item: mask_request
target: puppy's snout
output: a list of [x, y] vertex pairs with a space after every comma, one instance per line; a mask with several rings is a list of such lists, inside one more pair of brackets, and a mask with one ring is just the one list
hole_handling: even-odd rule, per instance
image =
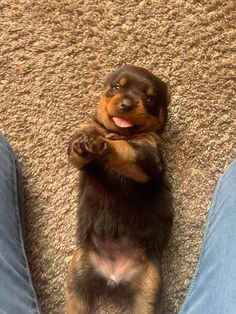
[[129, 112], [134, 108], [134, 104], [132, 100], [128, 98], [126, 98], [122, 99], [118, 104], [118, 107], [121, 111], [125, 112]]

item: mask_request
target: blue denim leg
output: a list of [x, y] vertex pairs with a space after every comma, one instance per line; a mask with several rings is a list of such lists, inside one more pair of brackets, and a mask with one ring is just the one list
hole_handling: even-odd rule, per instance
[[12, 149], [4, 137], [0, 134], [0, 314], [25, 314], [40, 313], [39, 307], [31, 279], [23, 241], [21, 223], [22, 199], [19, 170], [14, 151]]
[[179, 313], [180, 314], [236, 314], [236, 160], [234, 160], [219, 181], [214, 193], [211, 208], [209, 214], [203, 243], [197, 269], [190, 287], [185, 301]]

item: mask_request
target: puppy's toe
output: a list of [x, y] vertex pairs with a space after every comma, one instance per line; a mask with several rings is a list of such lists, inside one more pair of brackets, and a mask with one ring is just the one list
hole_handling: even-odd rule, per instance
[[79, 140], [80, 141], [75, 141], [72, 146], [73, 146], [73, 149], [74, 153], [79, 154], [77, 155], [81, 155], [85, 149], [85, 145], [84, 145], [83, 141]]
[[98, 154], [102, 153], [103, 151], [107, 149], [108, 145], [102, 138], [97, 138], [92, 144], [92, 148], [93, 152], [97, 153]]

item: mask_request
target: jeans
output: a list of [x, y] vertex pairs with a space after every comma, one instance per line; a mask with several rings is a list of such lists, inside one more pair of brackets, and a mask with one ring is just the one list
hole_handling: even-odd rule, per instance
[[0, 135], [0, 314], [23, 314], [40, 313], [38, 303], [32, 282], [30, 274], [24, 246], [22, 225], [23, 219], [23, 199], [21, 182], [18, 163], [14, 152], [4, 137]]
[[[209, 215], [202, 248], [196, 272], [183, 305], [178, 314], [236, 314], [236, 161], [235, 159], [218, 183], [215, 191]], [[21, 186], [19, 169], [14, 152], [7, 141], [0, 134], [0, 314], [21, 314], [40, 313], [38, 302], [32, 283], [25, 251], [22, 233], [23, 215]]]
[[208, 217], [203, 243], [197, 268], [185, 300], [179, 314], [236, 314], [236, 158], [228, 168], [219, 181], [214, 192], [211, 206]]

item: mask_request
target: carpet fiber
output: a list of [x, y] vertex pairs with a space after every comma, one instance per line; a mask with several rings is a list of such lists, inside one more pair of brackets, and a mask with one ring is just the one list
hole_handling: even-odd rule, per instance
[[117, 0], [111, 1], [89, 0], [38, 0], [2, 0], [0, 5], [1, 55], [0, 131], [11, 141], [21, 162], [25, 189], [27, 235], [26, 245], [35, 286], [44, 313], [63, 313], [63, 284], [69, 260], [74, 248], [75, 236], [78, 176], [76, 170], [68, 165], [66, 154], [68, 139], [78, 125], [94, 112], [100, 96], [105, 75], [123, 63], [133, 64], [145, 67], [172, 84], [172, 99], [169, 109], [169, 122], [165, 135], [168, 173], [173, 189], [176, 215], [171, 241], [163, 262], [166, 291], [166, 313], [176, 313], [182, 302], [194, 271], [200, 248], [206, 219], [212, 193], [218, 177], [236, 155], [235, 56], [235, 1], [191, 1]]

